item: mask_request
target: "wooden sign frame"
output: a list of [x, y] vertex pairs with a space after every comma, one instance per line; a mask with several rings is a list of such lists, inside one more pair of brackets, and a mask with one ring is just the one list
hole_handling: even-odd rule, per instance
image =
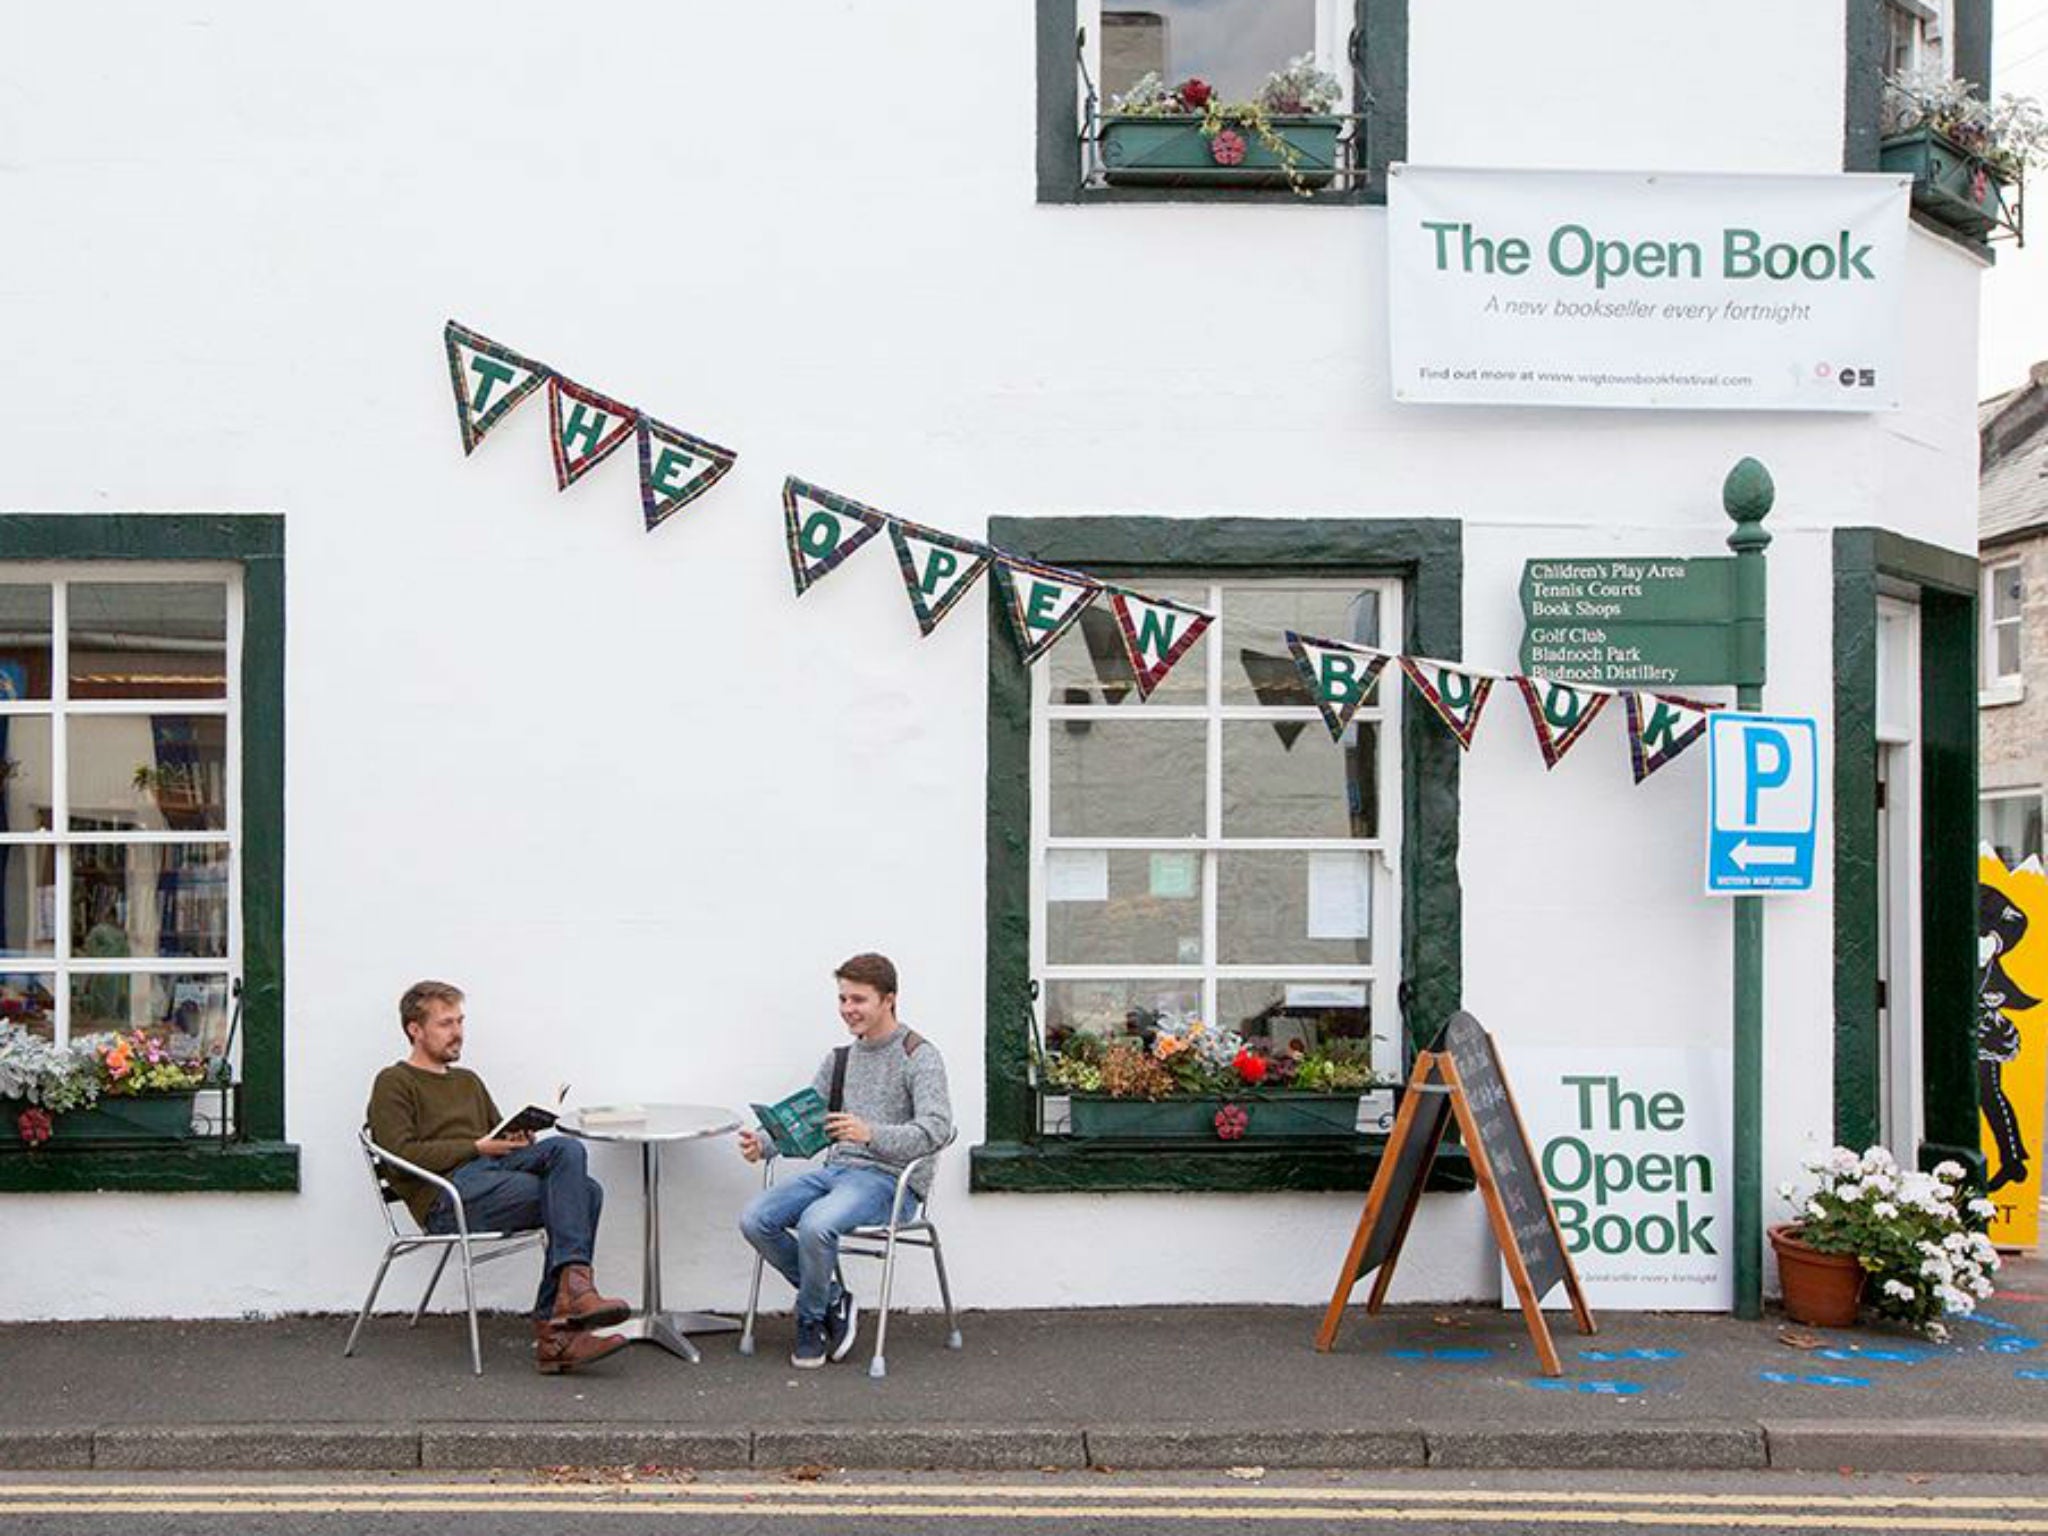
[[[1524, 1259], [1456, 1063], [1448, 1051], [1420, 1051], [1335, 1290], [1314, 1343], [1320, 1353], [1332, 1348], [1350, 1296], [1361, 1277], [1360, 1268], [1396, 1191], [1394, 1187], [1411, 1135], [1428, 1138], [1394, 1219], [1367, 1303], [1368, 1314], [1377, 1314], [1389, 1288], [1397, 1260], [1449, 1119], [1439, 1106], [1447, 1099], [1467, 1150], [1495, 1239], [1516, 1291], [1524, 1319], [1547, 1376], [1561, 1376], [1562, 1367]], [[1546, 1218], [1563, 1261], [1563, 1280], [1579, 1332], [1594, 1335], [1598, 1326], [1586, 1301], [1549, 1196], [1538, 1177], [1536, 1183], [1543, 1196]], [[1536, 1167], [1521, 1117], [1503, 1073], [1509, 1116], [1532, 1169]]]

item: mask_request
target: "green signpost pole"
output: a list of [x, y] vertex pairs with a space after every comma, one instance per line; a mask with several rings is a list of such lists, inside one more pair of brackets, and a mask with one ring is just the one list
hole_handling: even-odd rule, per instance
[[[1763, 1021], [1762, 1012], [1763, 898], [1753, 895], [1734, 896], [1733, 1109], [1734, 1114], [1733, 1201], [1736, 1316], [1754, 1321], [1762, 1314], [1762, 1139]], [[1722, 491], [1725, 512], [1736, 525], [1726, 541], [1735, 556], [1734, 665], [1738, 710], [1760, 710], [1766, 673], [1766, 548], [1772, 539], [1761, 523], [1774, 504], [1774, 484], [1761, 462], [1746, 456], [1727, 474]]]

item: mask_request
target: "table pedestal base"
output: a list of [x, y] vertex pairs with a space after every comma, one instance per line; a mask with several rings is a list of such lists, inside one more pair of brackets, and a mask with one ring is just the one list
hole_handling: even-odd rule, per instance
[[739, 1331], [741, 1325], [738, 1320], [710, 1313], [663, 1311], [632, 1317], [612, 1331], [618, 1336], [633, 1341], [655, 1344], [691, 1362], [701, 1361], [701, 1353], [687, 1335]]

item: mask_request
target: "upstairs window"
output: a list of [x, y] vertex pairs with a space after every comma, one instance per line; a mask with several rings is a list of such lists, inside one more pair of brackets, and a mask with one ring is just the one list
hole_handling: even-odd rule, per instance
[[1884, 0], [1886, 35], [1886, 77], [1891, 77], [1929, 73], [1950, 74], [1944, 11], [1950, 0]]
[[2022, 683], [2022, 630], [2024, 599], [2023, 563], [2016, 559], [1989, 566], [1984, 573], [1984, 687], [1988, 690], [2016, 690]]

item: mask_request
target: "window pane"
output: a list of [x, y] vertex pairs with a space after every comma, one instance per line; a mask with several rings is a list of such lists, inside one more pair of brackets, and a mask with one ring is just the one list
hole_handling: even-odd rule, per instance
[[0, 833], [45, 830], [50, 828], [53, 802], [52, 725], [49, 716], [0, 716]]
[[1163, 1013], [1187, 1018], [1199, 1014], [1201, 990], [1196, 980], [1067, 980], [1050, 982], [1046, 989], [1046, 1046], [1055, 1052], [1070, 1033], [1085, 1032], [1111, 1039], [1140, 1036], [1154, 1028]]
[[1054, 849], [1047, 853], [1046, 887], [1047, 959], [1054, 964], [1200, 964], [1202, 957], [1201, 855], [1195, 852], [1158, 852]]
[[0, 845], [0, 956], [53, 956], [55, 951], [54, 914], [55, 851], [48, 847]]
[[1365, 852], [1333, 851], [1304, 852], [1232, 851], [1219, 855], [1219, 960], [1226, 964], [1362, 964], [1371, 961], [1370, 920], [1373, 886], [1373, 855]]
[[1994, 630], [1996, 676], [2003, 678], [2017, 676], [2021, 670], [2021, 629], [2017, 622], [1998, 624]]
[[1378, 726], [1354, 722], [1341, 743], [1332, 740], [1320, 722], [1242, 721], [1222, 725], [1223, 783], [1223, 834], [1227, 837], [1377, 837]]
[[0, 974], [0, 1019], [23, 1028], [46, 1039], [54, 1039], [54, 977], [49, 974]]
[[70, 684], [72, 696], [81, 699], [226, 697], [226, 587], [219, 583], [79, 583], [69, 586]]
[[225, 845], [130, 845], [75, 845], [72, 852], [72, 932], [77, 955], [94, 959], [185, 955], [221, 959], [227, 954], [229, 856]]
[[[1276, 586], [1225, 587], [1220, 625], [1225, 658], [1223, 696], [1225, 704], [1314, 707], [1314, 700], [1303, 683], [1283, 635], [1289, 630], [1315, 637], [1380, 646], [1379, 595], [1376, 591]], [[1367, 696], [1367, 702], [1377, 702], [1384, 673]]]
[[217, 716], [153, 715], [145, 716], [74, 716], [69, 723], [70, 826], [74, 830], [226, 830], [225, 718]]
[[1189, 837], [1203, 833], [1205, 810], [1205, 727], [1200, 721], [1072, 720], [1050, 721], [1050, 831], [1052, 836]]
[[1102, 9], [1102, 90], [1106, 98], [1126, 91], [1141, 75], [1154, 70], [1170, 85], [1192, 76], [1209, 82], [1225, 101], [1254, 97], [1268, 74], [1284, 67], [1291, 58], [1315, 51], [1315, 9], [1313, 0], [1143, 0], [1138, 6]]
[[[1113, 610], [1105, 597], [1096, 599], [1040, 663], [1049, 668], [1050, 701], [1053, 706], [1095, 704], [1139, 706], [1145, 704], [1201, 705], [1206, 699], [1207, 644], [1212, 625], [1183, 656], [1146, 701], [1140, 698]], [[1209, 598], [1207, 585], [1160, 585], [1148, 582], [1141, 588], [1147, 595], [1206, 609]]]
[[1353, 1042], [1362, 1048], [1371, 1037], [1370, 984], [1364, 981], [1296, 982], [1257, 980], [1223, 980], [1218, 983], [1219, 1026], [1265, 1043], [1275, 1051], [1328, 1049], [1335, 1042]]
[[1994, 569], [1991, 575], [1993, 595], [1993, 619], [2018, 619], [2023, 606], [2023, 587], [2022, 566], [2017, 562]]
[[2014, 868], [2030, 856], [2042, 856], [2043, 825], [2041, 796], [2036, 792], [2023, 795], [2004, 795], [1980, 801], [1980, 839], [1992, 846], [2008, 869]]
[[71, 980], [72, 1013], [70, 1031], [73, 1040], [89, 1034], [143, 1029], [168, 1043], [177, 1056], [218, 1055], [225, 1046], [229, 1018], [227, 977], [218, 975], [76, 975]]
[[0, 699], [48, 699], [51, 695], [52, 600], [50, 587], [42, 584], [28, 585], [0, 585]]

